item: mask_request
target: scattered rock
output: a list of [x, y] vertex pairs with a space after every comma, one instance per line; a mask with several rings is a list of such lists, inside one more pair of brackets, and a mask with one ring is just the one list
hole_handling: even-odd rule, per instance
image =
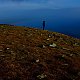
[[11, 51], [11, 54], [14, 55], [15, 55], [14, 51]]
[[73, 55], [74, 54], [70, 54], [71, 58]]
[[45, 45], [43, 45], [43, 48], [45, 48]]
[[43, 35], [42, 33], [41, 36]]
[[27, 47], [24, 45], [23, 45], [22, 44], [23, 48]]
[[36, 29], [35, 31], [37, 32], [39, 30]]
[[61, 49], [66, 50], [71, 50], [69, 49], [64, 47]]
[[38, 79], [42, 79], [48, 76], [44, 74], [42, 74], [37, 76]]
[[10, 48], [7, 48], [8, 51]]
[[60, 37], [59, 39], [62, 40], [64, 39]]
[[49, 39], [48, 37], [47, 41], [51, 40]]
[[14, 44], [14, 42], [11, 43]]
[[80, 76], [80, 72], [78, 72], [79, 77]]
[[62, 55], [63, 59], [65, 56], [66, 55]]
[[58, 55], [53, 57], [56, 57], [54, 58], [60, 61], [64, 61], [65, 59], [65, 55]]
[[21, 59], [24, 59], [26, 57], [22, 56]]
[[45, 48], [45, 45], [40, 44], [39, 46], [38, 44], [38, 47], [43, 48]]
[[76, 54], [80, 56], [80, 53], [78, 53]]
[[53, 44], [48, 45], [51, 47], [56, 47], [57, 46], [54, 42]]
[[52, 36], [49, 35], [48, 37], [50, 38]]
[[37, 59], [36, 61], [38, 64], [39, 60], [39, 59]]
[[66, 63], [61, 65], [68, 66], [68, 64]]
[[48, 34], [48, 37], [51, 38], [54, 36], [52, 34]]
[[5, 57], [5, 55], [0, 55], [1, 57]]
[[30, 34], [28, 35], [29, 37], [33, 35], [34, 34]]
[[74, 43], [76, 44], [73, 44], [73, 46], [80, 46], [78, 43]]
[[[80, 67], [79, 69], [80, 61], [80, 49], [79, 44], [80, 46], [80, 40], [78, 41], [75, 39], [66, 37], [65, 35], [58, 34], [54, 32], [55, 33], [49, 33], [45, 31], [42, 31], [38, 30], [38, 32], [31, 28], [26, 28], [25, 27], [26, 31], [25, 33], [24, 29], [20, 28], [18, 28], [18, 26], [16, 31], [16, 27], [11, 28], [13, 27], [7, 28], [5, 25], [4, 28], [1, 28], [0, 41], [0, 77], [5, 77], [3, 78], [6, 80], [21, 80], [19, 79], [28, 80], [62, 80], [72, 80], [74, 79], [79, 80], [80, 78]], [[58, 46], [61, 45], [62, 43], [62, 46]], [[5, 32], [5, 33], [2, 32], [6, 31]], [[8, 36], [7, 37], [7, 38], [4, 37]], [[3, 79], [0, 78], [0, 79], [1, 80]], [[73, 45], [74, 43], [74, 47]], [[8, 35], [9, 34], [11, 35]], [[76, 47], [77, 46], [79, 47]], [[74, 57], [71, 57], [72, 56]], [[8, 77], [9, 76], [11, 77]]]
[[0, 50], [1, 53], [3, 50]]

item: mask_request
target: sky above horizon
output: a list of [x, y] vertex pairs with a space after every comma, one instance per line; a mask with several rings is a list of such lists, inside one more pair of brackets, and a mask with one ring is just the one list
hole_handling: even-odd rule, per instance
[[44, 8], [52, 9], [56, 9], [67, 8], [74, 8], [79, 7], [80, 9], [80, 0], [0, 0], [0, 7], [5, 6], [17, 6], [15, 7], [19, 6], [23, 8], [24, 7], [30, 9]]
[[80, 0], [0, 0], [0, 23], [3, 24], [10, 24], [26, 26], [26, 25], [29, 26], [37, 27], [38, 28], [42, 26], [42, 20], [46, 20], [47, 24], [46, 22], [46, 29], [49, 30], [53, 30], [59, 32], [57, 31], [68, 34], [72, 34], [78, 37], [80, 37]]

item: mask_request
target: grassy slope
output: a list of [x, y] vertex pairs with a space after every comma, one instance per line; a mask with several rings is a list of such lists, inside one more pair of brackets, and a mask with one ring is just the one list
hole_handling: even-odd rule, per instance
[[[0, 79], [5, 80], [74, 80], [80, 80], [80, 39], [76, 39], [66, 35], [55, 32], [50, 32], [46, 30], [40, 30], [32, 28], [28, 28], [20, 27], [5, 25], [0, 25]], [[53, 43], [54, 43], [58, 46], [54, 47], [48, 46]]]

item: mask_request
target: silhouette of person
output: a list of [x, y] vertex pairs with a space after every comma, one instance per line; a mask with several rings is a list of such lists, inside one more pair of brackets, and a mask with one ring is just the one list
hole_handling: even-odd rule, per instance
[[45, 21], [43, 21], [43, 31], [45, 27]]

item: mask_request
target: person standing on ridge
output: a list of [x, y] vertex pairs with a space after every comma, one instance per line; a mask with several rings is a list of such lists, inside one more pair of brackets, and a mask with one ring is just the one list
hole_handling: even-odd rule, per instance
[[43, 31], [45, 27], [45, 21], [43, 21]]

